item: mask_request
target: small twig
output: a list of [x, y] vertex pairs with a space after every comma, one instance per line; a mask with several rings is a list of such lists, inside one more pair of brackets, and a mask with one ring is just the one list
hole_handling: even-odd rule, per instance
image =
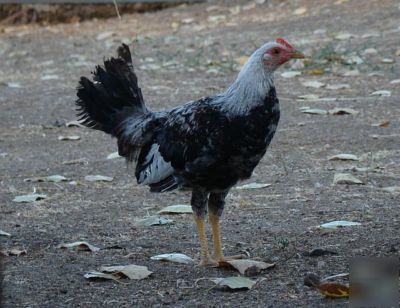
[[122, 18], [120, 14], [118, 6], [116, 0], [113, 0], [113, 1], [117, 15], [120, 21], [122, 20]]
[[349, 277], [349, 273], [340, 273], [342, 274], [338, 274], [326, 277], [321, 280], [321, 282], [334, 279], [339, 278], [345, 277]]

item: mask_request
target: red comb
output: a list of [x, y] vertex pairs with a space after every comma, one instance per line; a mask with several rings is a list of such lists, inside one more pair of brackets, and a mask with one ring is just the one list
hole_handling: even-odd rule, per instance
[[276, 42], [288, 48], [289, 49], [294, 49], [294, 47], [283, 38], [278, 38], [277, 37]]

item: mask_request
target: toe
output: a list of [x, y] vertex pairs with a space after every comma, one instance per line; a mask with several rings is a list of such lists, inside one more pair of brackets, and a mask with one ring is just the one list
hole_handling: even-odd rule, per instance
[[198, 265], [195, 267], [217, 267], [219, 263], [215, 260], [210, 257], [206, 259], [202, 259]]
[[235, 255], [231, 256], [222, 256], [215, 259], [219, 262], [233, 261], [232, 260], [244, 259], [246, 257], [243, 255]]

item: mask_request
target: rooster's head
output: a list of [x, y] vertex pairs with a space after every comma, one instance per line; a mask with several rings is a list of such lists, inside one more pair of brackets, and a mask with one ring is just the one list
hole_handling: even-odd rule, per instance
[[300, 52], [284, 39], [282, 38], [277, 38], [275, 42], [268, 43], [263, 46], [265, 50], [261, 50], [262, 54], [262, 62], [266, 68], [271, 71], [275, 70], [277, 68], [281, 65], [292, 59], [301, 59], [305, 58], [304, 54]]

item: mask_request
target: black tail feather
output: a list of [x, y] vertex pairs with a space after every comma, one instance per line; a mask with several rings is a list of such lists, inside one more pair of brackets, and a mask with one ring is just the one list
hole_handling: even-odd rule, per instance
[[143, 114], [148, 112], [144, 102], [142, 94], [137, 82], [137, 77], [134, 71], [132, 61], [131, 54], [128, 46], [124, 44], [118, 48], [118, 57], [109, 59], [104, 61], [104, 68], [98, 65], [93, 73], [93, 82], [84, 77], [81, 77], [77, 91], [78, 100], [76, 102], [78, 115], [85, 126], [95, 129], [101, 130], [116, 137], [119, 132], [121, 122], [137, 113]]

